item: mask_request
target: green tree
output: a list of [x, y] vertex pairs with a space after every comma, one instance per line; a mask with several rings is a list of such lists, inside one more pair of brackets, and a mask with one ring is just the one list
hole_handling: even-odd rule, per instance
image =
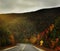
[[36, 32], [36, 30], [34, 26], [34, 23], [29, 21], [26, 17], [21, 17], [16, 21], [18, 22], [14, 22], [8, 25], [8, 29], [12, 32], [13, 32], [14, 35], [16, 40], [20, 42], [24, 42], [25, 38], [29, 38], [33, 35], [32, 34]]
[[60, 40], [60, 17], [57, 17], [55, 21], [55, 25], [57, 33], [57, 36], [56, 34], [57, 38], [59, 38]]
[[9, 34], [5, 28], [4, 27], [0, 27], [0, 46], [5, 46], [9, 44], [10, 43], [9, 40]]

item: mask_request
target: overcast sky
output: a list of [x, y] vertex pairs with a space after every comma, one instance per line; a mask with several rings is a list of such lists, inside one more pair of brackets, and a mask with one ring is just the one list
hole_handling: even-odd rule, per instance
[[49, 8], [56, 7], [60, 6], [60, 0], [0, 0], [0, 13], [21, 13], [26, 12], [35, 11], [39, 9], [45, 8]]

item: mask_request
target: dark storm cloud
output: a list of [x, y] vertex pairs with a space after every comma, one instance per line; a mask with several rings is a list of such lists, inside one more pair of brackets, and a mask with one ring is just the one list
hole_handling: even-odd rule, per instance
[[50, 7], [48, 8], [53, 7], [60, 6], [60, 0], [0, 0], [0, 13], [5, 13], [3, 12], [8, 13], [15, 12], [15, 13], [19, 12], [17, 13], [26, 12], [33, 11], [44, 8], [46, 8]]

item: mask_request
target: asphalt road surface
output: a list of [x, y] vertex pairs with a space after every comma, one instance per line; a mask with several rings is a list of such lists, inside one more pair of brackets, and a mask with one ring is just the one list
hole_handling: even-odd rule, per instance
[[11, 48], [5, 49], [2, 51], [43, 51], [45, 50], [39, 49], [30, 44], [17, 44], [16, 46]]

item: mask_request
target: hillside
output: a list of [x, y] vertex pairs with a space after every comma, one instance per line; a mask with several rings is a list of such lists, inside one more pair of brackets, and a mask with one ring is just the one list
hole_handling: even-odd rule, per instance
[[[59, 42], [60, 36], [60, 25], [59, 27], [60, 23], [60, 8], [52, 8], [50, 9], [46, 9], [38, 10], [34, 12], [22, 13], [16, 13], [4, 14], [0, 14], [0, 47], [3, 47], [11, 45], [15, 45], [15, 44], [20, 42], [21, 43], [30, 43], [40, 46], [40, 40], [44, 41], [44, 45], [42, 46], [51, 48], [58, 47], [60, 43], [59, 44], [60, 40]], [[56, 45], [55, 43], [56, 41]]]
[[[1, 24], [5, 25], [3, 24], [8, 24], [12, 23], [16, 21], [18, 21], [19, 18], [23, 17], [27, 18], [27, 20], [34, 23], [34, 25], [39, 32], [41, 27], [43, 29], [41, 31], [51, 24], [52, 23], [56, 22], [54, 20], [58, 17], [60, 16], [60, 11], [59, 13], [60, 9], [60, 8], [53, 8], [51, 9], [46, 9], [38, 10], [34, 12], [23, 13], [17, 14], [18, 13], [5, 14], [0, 14], [0, 26]], [[43, 26], [44, 26], [44, 27], [43, 28]]]

